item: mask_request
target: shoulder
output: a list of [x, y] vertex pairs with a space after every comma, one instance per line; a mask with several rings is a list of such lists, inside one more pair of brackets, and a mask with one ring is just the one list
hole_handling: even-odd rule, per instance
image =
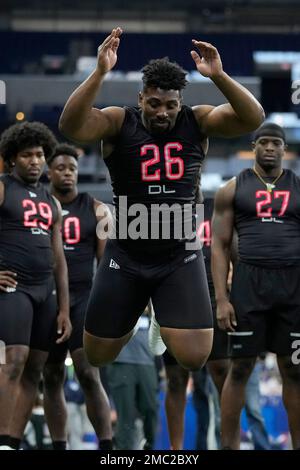
[[194, 106], [190, 109], [192, 109], [194, 115], [197, 122], [201, 129], [202, 127], [202, 125], [205, 118], [214, 108], [214, 106], [210, 105], [196, 105], [198, 106]]
[[236, 188], [236, 183], [237, 179], [238, 178], [234, 177], [231, 179], [223, 186], [216, 192], [215, 201], [215, 208], [218, 210], [223, 210], [232, 206], [233, 206], [233, 204]]
[[124, 120], [125, 114], [125, 108], [121, 107], [113, 106], [112, 106], [101, 109], [101, 111], [96, 108], [92, 108], [97, 112], [98, 111], [104, 114], [106, 118], [107, 118], [111, 125], [116, 131], [116, 132], [121, 129]]
[[55, 224], [58, 220], [61, 221], [62, 219], [62, 207], [60, 202], [55, 196], [51, 195], [50, 195], [53, 201], [54, 205], [54, 206], [57, 210], [57, 216], [55, 220], [54, 218], [54, 222]]
[[208, 148], [208, 136], [204, 133], [201, 125], [201, 121], [200, 116], [205, 111], [203, 109], [199, 110], [198, 108], [203, 108], [203, 106], [192, 107], [185, 105], [183, 105], [181, 110], [179, 116], [178, 122], [185, 122], [189, 129], [194, 129], [195, 134], [201, 143], [203, 150], [206, 155]]
[[7, 191], [9, 187], [16, 183], [18, 184], [18, 181], [10, 175], [8, 174], [2, 174], [0, 177], [0, 207], [4, 202], [6, 189]]
[[292, 170], [288, 169], [284, 169], [283, 175], [285, 176], [289, 176], [289, 177], [294, 179], [298, 181], [298, 182], [300, 181], [300, 177]]
[[[115, 108], [118, 110], [115, 114], [117, 117], [117, 127], [113, 135], [102, 139], [104, 148], [104, 152], [105, 156], [109, 155], [111, 151], [110, 145], [113, 145], [113, 147], [117, 146], [123, 138], [125, 136], [132, 135], [130, 134], [135, 133], [136, 128], [141, 119], [140, 113], [138, 108], [126, 106], [122, 108]], [[108, 111], [111, 113], [112, 108], [104, 108]]]

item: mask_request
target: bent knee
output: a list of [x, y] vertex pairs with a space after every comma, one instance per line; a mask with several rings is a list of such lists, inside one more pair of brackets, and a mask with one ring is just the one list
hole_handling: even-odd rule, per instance
[[256, 360], [256, 358], [245, 358], [241, 359], [236, 359], [232, 360], [231, 377], [232, 381], [237, 382], [246, 382], [251, 374], [252, 371], [254, 367]]
[[206, 363], [208, 359], [210, 352], [210, 348], [203, 348], [203, 349], [196, 351], [198, 350], [193, 351], [189, 350], [190, 351], [181, 351], [176, 355], [176, 359], [179, 364], [185, 369], [192, 371], [194, 371], [202, 368]]
[[64, 363], [60, 363], [58, 364], [46, 364], [43, 371], [44, 383], [45, 387], [47, 388], [51, 388], [62, 387], [63, 385], [65, 376]]
[[102, 338], [96, 337], [90, 334], [85, 331], [83, 339], [83, 345], [88, 361], [91, 365], [95, 367], [99, 367], [107, 365], [115, 360], [122, 348], [125, 343], [122, 338], [113, 339], [109, 338]]
[[209, 353], [206, 355], [199, 355], [191, 357], [181, 357], [183, 358], [177, 357], [177, 359], [178, 363], [185, 369], [186, 369], [190, 371], [194, 371], [200, 369], [206, 364], [209, 354]]

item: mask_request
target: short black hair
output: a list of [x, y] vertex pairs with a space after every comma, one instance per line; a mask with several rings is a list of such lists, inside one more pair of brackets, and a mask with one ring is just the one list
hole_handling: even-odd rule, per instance
[[51, 165], [55, 158], [61, 155], [65, 155], [73, 157], [77, 162], [78, 160], [78, 152], [76, 148], [74, 146], [67, 143], [59, 143], [55, 148], [54, 152], [47, 161], [48, 166], [52, 166]]
[[143, 84], [144, 90], [151, 87], [156, 88], [160, 88], [164, 90], [176, 90], [181, 91], [185, 87], [187, 83], [186, 76], [187, 72], [180, 66], [175, 62], [170, 62], [168, 57], [156, 59], [151, 60], [148, 64], [144, 66], [142, 70], [143, 76]]
[[44, 152], [46, 160], [51, 156], [57, 144], [57, 140], [51, 130], [44, 124], [40, 122], [29, 122], [25, 121], [25, 122], [15, 124], [6, 129], [2, 134], [0, 142], [0, 153], [5, 161], [8, 162], [21, 151], [27, 148], [31, 148], [41, 146]]
[[263, 124], [255, 131], [254, 137], [254, 141], [257, 141], [260, 137], [267, 136], [277, 137], [280, 138], [286, 143], [286, 137], [283, 128], [275, 123], [269, 122], [267, 122]]

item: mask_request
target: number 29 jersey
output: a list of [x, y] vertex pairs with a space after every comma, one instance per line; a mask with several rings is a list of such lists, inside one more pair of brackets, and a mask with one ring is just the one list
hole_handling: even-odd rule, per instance
[[58, 214], [57, 206], [53, 198], [40, 182], [36, 186], [26, 185], [12, 176], [6, 175], [0, 178], [5, 187], [3, 203], [0, 207], [0, 269], [16, 272], [18, 284], [23, 285], [41, 284], [52, 275], [53, 269], [52, 233], [53, 225], [57, 220]]
[[[236, 191], [234, 200], [235, 224], [238, 235], [239, 245], [239, 257], [241, 261], [262, 266], [279, 268], [285, 266], [300, 265], [300, 179], [290, 170], [285, 170], [270, 193], [267, 188], [256, 176], [252, 169], [246, 169], [237, 176], [236, 185]], [[272, 183], [273, 178], [264, 177], [265, 183]]]

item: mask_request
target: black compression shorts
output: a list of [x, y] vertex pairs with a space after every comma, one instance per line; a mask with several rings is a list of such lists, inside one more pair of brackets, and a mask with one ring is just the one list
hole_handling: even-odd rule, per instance
[[45, 351], [49, 350], [53, 335], [53, 331], [56, 326], [57, 308], [56, 296], [53, 278], [51, 278], [46, 282], [39, 286], [33, 286], [30, 294], [18, 290], [8, 293], [0, 291], [0, 338], [7, 346], [12, 345], [23, 345], [30, 346], [30, 348]]
[[99, 266], [93, 286], [87, 309], [85, 328], [88, 333], [98, 337], [119, 338], [131, 331], [151, 298], [158, 323], [163, 327], [187, 329], [203, 329], [212, 328], [212, 315], [207, 282], [203, 258], [201, 251], [183, 251], [169, 254], [163, 261], [141, 262], [133, 258], [120, 247], [116, 241], [109, 240], [106, 246], [104, 255]]

